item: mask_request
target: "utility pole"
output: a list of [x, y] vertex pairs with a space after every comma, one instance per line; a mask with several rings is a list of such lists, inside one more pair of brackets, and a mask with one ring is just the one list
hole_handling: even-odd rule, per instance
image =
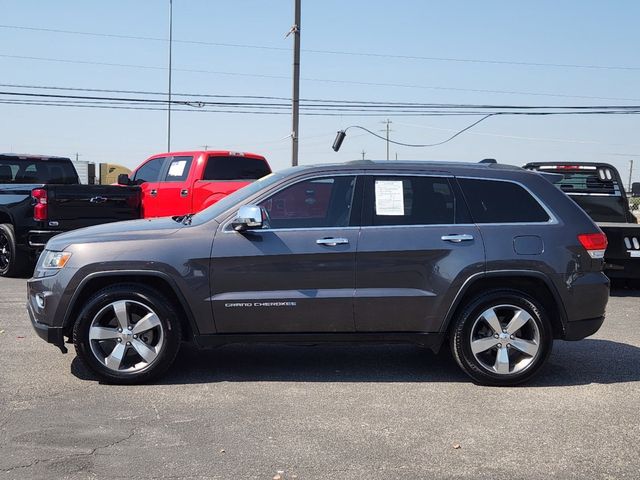
[[362, 160], [365, 160], [365, 156], [366, 152], [363, 148], [362, 152], [361, 150]]
[[293, 87], [292, 110], [292, 130], [291, 134], [292, 142], [292, 166], [298, 166], [298, 148], [299, 126], [299, 93], [300, 71], [300, 38], [301, 16], [301, 0], [295, 0], [294, 23], [289, 33], [294, 35], [293, 75]]
[[79, 160], [79, 156], [80, 156], [78, 152], [76, 152], [75, 155], [75, 161], [78, 162]]
[[389, 147], [390, 141], [389, 143], [390, 137], [390, 125], [392, 121], [388, 119], [387, 120], [383, 122], [381, 122], [386, 124], [386, 160], [388, 161], [390, 157], [389, 156]]
[[169, 41], [168, 64], [168, 94], [167, 115], [168, 113], [167, 122], [167, 152], [171, 152], [171, 112], [172, 90], [172, 0], [169, 0]]
[[203, 150], [207, 151], [209, 146], [210, 145], [204, 144], [206, 145], [200, 145], [201, 148], [203, 148]]
[[628, 188], [627, 193], [631, 192], [632, 188], [632, 181], [633, 165], [634, 161], [632, 158], [630, 161], [629, 159], [630, 165], [629, 169], [629, 173]]

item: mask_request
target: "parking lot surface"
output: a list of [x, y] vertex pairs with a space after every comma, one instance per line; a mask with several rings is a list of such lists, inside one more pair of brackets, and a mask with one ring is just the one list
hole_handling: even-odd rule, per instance
[[615, 290], [610, 301], [604, 327], [594, 336], [579, 342], [556, 342], [549, 362], [532, 383], [516, 388], [477, 387], [460, 371], [447, 350], [437, 355], [413, 346], [235, 346], [206, 351], [183, 348], [170, 372], [156, 384], [140, 386], [112, 386], [99, 383], [75, 357], [73, 347], [66, 356], [34, 334], [25, 309], [25, 279], [1, 279], [0, 287], [0, 478], [110, 478], [263, 479], [486, 478], [497, 479], [564, 478], [639, 478], [640, 435], [640, 290]]

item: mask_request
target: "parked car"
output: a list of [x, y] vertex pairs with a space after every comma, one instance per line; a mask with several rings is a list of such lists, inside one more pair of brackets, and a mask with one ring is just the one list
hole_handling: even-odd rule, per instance
[[294, 168], [264, 177], [195, 215], [104, 225], [56, 236], [50, 241], [28, 285], [28, 310], [35, 330], [41, 337], [65, 351], [65, 337], [72, 341], [80, 358], [102, 379], [114, 383], [138, 383], [157, 377], [171, 365], [182, 339], [205, 347], [234, 343], [410, 342], [437, 350], [447, 340], [460, 367], [477, 382], [492, 385], [513, 385], [530, 379], [546, 362], [554, 339], [577, 340], [595, 333], [603, 323], [610, 284], [602, 269], [606, 239], [600, 228], [573, 202], [540, 174], [505, 165], [420, 162], [365, 162]]
[[527, 164], [524, 168], [536, 171], [559, 174], [555, 184], [575, 201], [597, 224], [607, 236], [608, 244], [605, 254], [604, 272], [611, 278], [632, 279], [640, 278], [640, 226], [637, 219], [633, 214], [619, 173], [614, 166], [604, 163], [578, 162], [536, 162]]
[[50, 238], [59, 233], [77, 228], [115, 221], [140, 218], [140, 189], [136, 187], [123, 189], [118, 187], [91, 185], [80, 185], [77, 173], [70, 159], [61, 157], [7, 154], [1, 154], [0, 159], [0, 276], [12, 276], [24, 273]]
[[142, 189], [142, 209], [144, 217], [179, 216], [200, 211], [255, 180], [271, 173], [271, 168], [264, 157], [249, 153], [222, 151], [190, 151], [158, 154], [149, 158], [129, 175], [119, 175], [119, 183], [126, 185], [140, 185]]

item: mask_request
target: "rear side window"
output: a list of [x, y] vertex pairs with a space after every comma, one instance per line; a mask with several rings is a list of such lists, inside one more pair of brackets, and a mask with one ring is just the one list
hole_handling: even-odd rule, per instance
[[38, 183], [61, 184], [78, 184], [78, 178], [71, 161], [30, 159], [0, 159], [0, 183], [10, 183], [23, 184]]
[[524, 188], [514, 182], [477, 179], [458, 179], [465, 196], [474, 221], [478, 223], [521, 223], [544, 222], [550, 221], [548, 214], [535, 198]]
[[365, 197], [367, 212], [365, 216], [367, 225], [375, 226], [394, 225], [430, 225], [463, 223], [469, 220], [464, 205], [458, 205], [454, 192], [447, 178], [419, 176], [376, 176], [369, 177]]
[[160, 157], [148, 161], [137, 170], [133, 179], [137, 184], [141, 184], [145, 182], [155, 182], [159, 180], [160, 173], [163, 165], [167, 157]]
[[165, 176], [164, 181], [171, 182], [181, 182], [186, 181], [190, 171], [190, 167], [193, 159], [193, 157], [189, 156], [178, 156], [172, 158]]
[[255, 180], [267, 175], [271, 172], [267, 164], [264, 160], [240, 156], [209, 156], [203, 178], [203, 180]]

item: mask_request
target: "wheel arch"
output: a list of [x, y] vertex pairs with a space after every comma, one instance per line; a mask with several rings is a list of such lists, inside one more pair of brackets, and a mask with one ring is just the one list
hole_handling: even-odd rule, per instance
[[10, 213], [4, 209], [0, 209], [0, 224], [9, 224], [14, 225], [13, 219]]
[[162, 272], [152, 271], [126, 271], [118, 270], [92, 273], [83, 279], [75, 290], [66, 310], [63, 320], [64, 335], [70, 336], [77, 316], [82, 308], [83, 304], [80, 300], [88, 298], [103, 288], [121, 283], [135, 283], [155, 289], [165, 296], [182, 314], [180, 319], [184, 340], [193, 340], [198, 333], [197, 326], [192, 312], [186, 300], [171, 278]]
[[454, 319], [471, 299], [479, 293], [486, 290], [502, 288], [512, 290], [521, 290], [540, 302], [548, 316], [553, 330], [553, 338], [563, 338], [567, 317], [560, 295], [550, 279], [544, 273], [532, 271], [506, 270], [479, 273], [471, 277], [465, 282], [455, 297], [448, 311], [440, 331], [449, 333], [449, 331]]

